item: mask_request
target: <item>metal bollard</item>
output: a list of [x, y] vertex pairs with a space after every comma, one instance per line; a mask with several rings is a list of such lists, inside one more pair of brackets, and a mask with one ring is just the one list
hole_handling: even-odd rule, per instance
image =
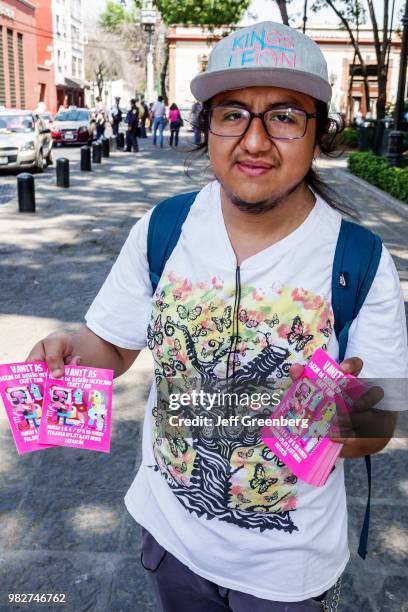
[[91, 171], [91, 150], [89, 146], [82, 146], [81, 149], [81, 160], [80, 165], [81, 171]]
[[125, 140], [123, 132], [121, 132], [116, 136], [117, 144], [117, 148], [120, 149], [124, 149], [125, 147]]
[[116, 152], [117, 148], [116, 138], [115, 136], [111, 136], [109, 140], [110, 140], [110, 151], [112, 152]]
[[31, 213], [35, 213], [35, 193], [34, 178], [32, 174], [28, 173], [20, 173], [17, 177], [18, 203], [19, 208], [19, 212]]
[[102, 146], [100, 142], [94, 142], [92, 146], [92, 162], [100, 164], [102, 161]]
[[58, 158], [56, 164], [56, 182], [57, 186], [65, 188], [69, 188], [70, 186], [69, 160], [66, 158]]
[[110, 154], [110, 150], [109, 139], [104, 137], [101, 141], [102, 143], [102, 157], [108, 158]]

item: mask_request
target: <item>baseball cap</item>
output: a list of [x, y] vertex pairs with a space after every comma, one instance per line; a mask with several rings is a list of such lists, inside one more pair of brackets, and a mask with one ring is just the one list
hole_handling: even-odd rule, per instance
[[206, 70], [193, 79], [190, 86], [193, 95], [199, 102], [204, 102], [220, 92], [255, 86], [272, 86], [290, 89], [307, 94], [329, 104], [332, 92], [328, 77], [327, 63], [318, 45], [307, 36], [294, 29], [279, 23], [265, 21], [237, 30], [219, 41], [211, 51]]

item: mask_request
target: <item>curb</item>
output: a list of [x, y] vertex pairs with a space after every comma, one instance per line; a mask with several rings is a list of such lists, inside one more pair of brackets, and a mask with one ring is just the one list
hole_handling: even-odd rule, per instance
[[366, 191], [376, 196], [383, 202], [388, 206], [393, 209], [397, 212], [402, 216], [408, 219], [408, 204], [404, 204], [395, 198], [383, 191], [360, 178], [354, 175], [349, 171], [344, 169], [336, 168], [335, 172], [343, 175], [349, 180], [365, 190]]

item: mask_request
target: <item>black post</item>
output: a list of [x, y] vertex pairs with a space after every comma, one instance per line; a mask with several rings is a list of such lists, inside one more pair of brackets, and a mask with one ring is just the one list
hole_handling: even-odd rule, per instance
[[119, 132], [117, 136], [117, 148], [120, 149], [124, 149], [125, 147], [125, 141], [124, 134], [123, 132]]
[[19, 212], [26, 213], [35, 213], [35, 193], [34, 178], [32, 174], [28, 173], [20, 173], [17, 177], [18, 200]]
[[110, 154], [110, 152], [109, 139], [104, 137], [103, 139], [102, 137], [102, 157], [108, 158]]
[[407, 61], [408, 43], [408, 0], [406, 0], [405, 7], [405, 12], [402, 19], [403, 27], [403, 32], [401, 46], [401, 54], [398, 87], [395, 115], [394, 130], [390, 133], [387, 159], [390, 165], [400, 167], [403, 165], [403, 158], [404, 132], [402, 131], [404, 116], [404, 110], [406, 79]]
[[91, 148], [88, 146], [82, 146], [81, 149], [81, 161], [80, 165], [81, 171], [91, 171]]
[[92, 146], [92, 162], [100, 164], [102, 161], [102, 146], [100, 142], [94, 142]]
[[57, 186], [65, 188], [69, 188], [70, 186], [69, 160], [66, 158], [58, 158], [56, 164], [56, 178]]
[[115, 152], [117, 149], [116, 143], [117, 144], [116, 138], [115, 136], [111, 136], [109, 140], [110, 142], [110, 150], [111, 152]]

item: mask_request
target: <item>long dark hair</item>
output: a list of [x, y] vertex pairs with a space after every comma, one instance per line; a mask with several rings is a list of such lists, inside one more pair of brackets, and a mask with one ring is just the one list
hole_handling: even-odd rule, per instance
[[[316, 100], [316, 143], [324, 155], [331, 157], [336, 157], [344, 151], [341, 148], [342, 143], [341, 138], [341, 134], [344, 128], [344, 122], [340, 115], [336, 116], [329, 116], [327, 105], [323, 101]], [[305, 176], [305, 180], [309, 187], [323, 199], [333, 208], [347, 215], [357, 218], [356, 214], [352, 207], [346, 202], [339, 195], [333, 188], [323, 181], [317, 170], [312, 165]], [[202, 143], [191, 148], [187, 151], [191, 154], [186, 161], [185, 165], [185, 169], [188, 176], [193, 160], [208, 153], [209, 111], [211, 105], [210, 101], [205, 102], [192, 127], [199, 128], [204, 135], [204, 139]]]

